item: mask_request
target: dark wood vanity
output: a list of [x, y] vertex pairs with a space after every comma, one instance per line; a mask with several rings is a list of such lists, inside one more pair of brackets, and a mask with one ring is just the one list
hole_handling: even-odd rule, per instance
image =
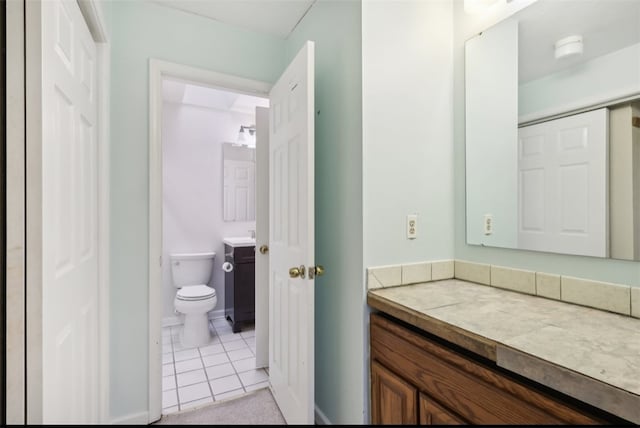
[[427, 333], [385, 314], [373, 313], [370, 318], [371, 412], [371, 424], [409, 424], [432, 425], [471, 424], [625, 424], [623, 420], [498, 367], [494, 362], [447, 342], [435, 335]]
[[225, 317], [231, 324], [234, 333], [240, 332], [243, 325], [254, 323], [255, 317], [255, 246], [232, 246], [225, 243], [225, 261], [233, 264], [233, 269], [229, 272], [225, 272]]

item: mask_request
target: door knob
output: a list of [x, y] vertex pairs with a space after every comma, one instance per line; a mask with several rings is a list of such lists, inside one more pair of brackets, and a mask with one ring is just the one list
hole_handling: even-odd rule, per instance
[[306, 270], [304, 265], [299, 266], [301, 267], [294, 267], [289, 269], [289, 274], [291, 278], [297, 278], [299, 277], [304, 279]]
[[260, 245], [259, 252], [262, 254], [264, 254], [268, 253], [269, 249], [270, 248], [266, 245], [262, 245], [261, 247]]
[[322, 265], [318, 265], [314, 267], [310, 267], [308, 273], [309, 279], [314, 279], [314, 276], [319, 276], [317, 277], [324, 275], [325, 271], [324, 267]]

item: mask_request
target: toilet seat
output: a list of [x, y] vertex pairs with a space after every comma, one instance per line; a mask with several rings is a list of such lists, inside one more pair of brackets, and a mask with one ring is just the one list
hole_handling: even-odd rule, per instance
[[176, 299], [183, 301], [198, 301], [207, 299], [215, 297], [216, 293], [214, 289], [206, 285], [194, 285], [183, 287], [177, 291]]

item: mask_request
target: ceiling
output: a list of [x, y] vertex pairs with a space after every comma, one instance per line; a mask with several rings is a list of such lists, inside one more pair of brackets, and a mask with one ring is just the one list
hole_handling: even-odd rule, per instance
[[258, 32], [272, 35], [283, 39], [287, 37], [310, 8], [316, 0], [152, 0], [156, 3], [169, 7], [198, 15], [235, 26]]
[[165, 78], [163, 81], [163, 101], [168, 102], [191, 105], [200, 107], [220, 110], [246, 114], [255, 115], [255, 107], [259, 106], [264, 107], [269, 107], [269, 99], [211, 88], [179, 80]]
[[[640, 0], [563, 0], [540, 0], [513, 16], [519, 23], [519, 82], [526, 82], [569, 68], [603, 55], [640, 42]], [[556, 60], [554, 56], [554, 44], [558, 40], [571, 35], [583, 35], [583, 54]]]

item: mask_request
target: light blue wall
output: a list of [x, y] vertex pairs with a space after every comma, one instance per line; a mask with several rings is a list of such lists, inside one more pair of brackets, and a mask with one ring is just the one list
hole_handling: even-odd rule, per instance
[[640, 286], [640, 263], [636, 262], [535, 252], [520, 250], [513, 250], [467, 245], [465, 230], [465, 136], [464, 83], [464, 41], [479, 31], [487, 28], [528, 3], [513, 2], [507, 7], [493, 10], [490, 14], [473, 16], [464, 13], [462, 0], [454, 0], [454, 143], [455, 157], [454, 161], [455, 175], [455, 258], [460, 259], [566, 275], [597, 280]]
[[316, 404], [332, 423], [347, 424], [362, 424], [364, 416], [364, 339], [363, 320], [364, 304], [362, 246], [362, 144], [361, 39], [361, 1], [329, 1], [321, 0], [314, 5], [287, 40], [286, 49], [287, 62], [291, 60], [306, 40], [315, 41], [315, 102], [316, 106], [315, 129], [315, 176], [316, 262], [326, 267], [326, 275], [315, 280], [315, 363], [316, 367], [315, 386]]
[[[452, 51], [452, 8], [450, 0], [380, 1], [367, 0], [362, 3], [362, 27], [363, 217], [364, 267], [454, 258], [454, 230], [452, 104], [453, 76]], [[365, 337], [365, 376], [364, 389], [366, 414], [365, 423], [370, 422], [369, 401], [369, 374], [368, 309], [364, 315]], [[406, 234], [406, 215], [418, 213], [418, 238], [408, 241]]]
[[[364, 267], [454, 258], [453, 242], [454, 232], [452, 118], [452, 10], [450, 0], [364, 1], [362, 7], [363, 55], [363, 125]], [[418, 213], [418, 237], [414, 241], [406, 238], [406, 215]]]
[[282, 71], [284, 64], [284, 41], [277, 38], [242, 30], [193, 15], [170, 9], [150, 2], [134, 1], [111, 2], [112, 57], [111, 108], [111, 281], [110, 304], [111, 416], [115, 419], [146, 411], [148, 398], [148, 198], [148, 58], [156, 58], [273, 83]]

